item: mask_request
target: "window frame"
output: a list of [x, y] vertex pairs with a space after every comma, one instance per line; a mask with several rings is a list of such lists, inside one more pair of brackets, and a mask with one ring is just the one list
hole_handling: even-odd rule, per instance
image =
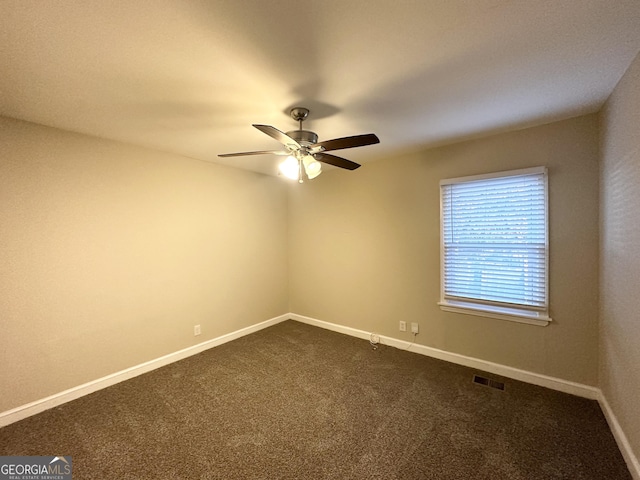
[[[440, 180], [439, 188], [440, 204], [440, 280], [441, 284], [439, 306], [444, 311], [511, 321], [533, 325], [544, 326], [548, 325], [552, 320], [549, 314], [549, 202], [548, 171], [546, 166], [537, 167], [452, 178]], [[485, 180], [530, 175], [535, 175], [541, 174], [544, 182], [544, 201], [545, 219], [544, 223], [545, 241], [545, 256], [544, 260], [545, 272], [544, 278], [545, 288], [545, 305], [543, 309], [535, 310], [523, 306], [522, 308], [496, 305], [479, 300], [469, 299], [456, 300], [445, 297], [445, 246], [444, 223], [444, 204], [443, 186]]]

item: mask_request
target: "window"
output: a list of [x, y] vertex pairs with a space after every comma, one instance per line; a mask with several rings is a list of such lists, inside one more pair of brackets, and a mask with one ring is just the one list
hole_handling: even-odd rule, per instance
[[543, 167], [485, 175], [444, 180], [440, 181], [441, 199], [441, 299], [439, 303], [443, 310], [486, 316], [546, 326], [551, 320], [548, 315], [548, 269], [547, 170]]

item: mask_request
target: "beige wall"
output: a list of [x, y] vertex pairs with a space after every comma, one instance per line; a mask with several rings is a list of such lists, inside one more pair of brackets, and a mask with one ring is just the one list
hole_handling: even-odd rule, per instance
[[[3, 118], [0, 122], [0, 412], [287, 312], [287, 187], [278, 179]], [[202, 336], [193, 337], [193, 325], [202, 324]]]
[[[289, 311], [410, 341], [410, 334], [398, 332], [398, 320], [420, 322], [419, 344], [591, 385], [598, 383], [598, 119], [594, 115], [370, 163], [355, 172], [330, 170], [311, 182], [287, 186], [278, 179], [6, 119], [0, 119], [0, 268], [0, 318], [4, 348], [0, 350], [0, 383], [9, 387], [0, 396], [0, 412]], [[479, 317], [442, 312], [436, 305], [439, 293], [439, 179], [546, 164], [550, 173], [551, 233], [551, 326], [539, 327]], [[193, 324], [202, 324], [203, 336], [192, 337]]]
[[[418, 322], [421, 330], [416, 342], [424, 345], [560, 378], [592, 385], [598, 384], [598, 124], [595, 114], [556, 123], [366, 164], [355, 172], [333, 171], [290, 189], [290, 311], [322, 320], [406, 340], [411, 340], [411, 334], [399, 332], [397, 321]], [[547, 165], [550, 177], [550, 310], [554, 321], [550, 326], [542, 327], [480, 317], [442, 312], [437, 305], [440, 287], [439, 218], [439, 179], [535, 166]]]
[[640, 460], [640, 55], [634, 61], [608, 101], [602, 113], [601, 221], [601, 261], [600, 380], [602, 390], [624, 431], [636, 456]]

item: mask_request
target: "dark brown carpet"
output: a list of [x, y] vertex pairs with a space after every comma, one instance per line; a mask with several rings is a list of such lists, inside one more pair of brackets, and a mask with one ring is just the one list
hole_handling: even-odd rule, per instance
[[525, 479], [631, 479], [597, 402], [490, 375], [486, 376], [506, 382], [505, 392], [472, 383], [473, 370], [389, 347], [373, 350], [369, 342], [291, 321], [282, 323], [0, 429], [0, 455], [72, 455], [75, 479]]

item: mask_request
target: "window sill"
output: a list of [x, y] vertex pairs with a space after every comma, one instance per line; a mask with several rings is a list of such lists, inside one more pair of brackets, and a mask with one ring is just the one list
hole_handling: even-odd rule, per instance
[[539, 326], [546, 326], [553, 320], [545, 313], [526, 312], [494, 306], [476, 304], [465, 302], [443, 301], [437, 303], [443, 311], [498, 319]]

